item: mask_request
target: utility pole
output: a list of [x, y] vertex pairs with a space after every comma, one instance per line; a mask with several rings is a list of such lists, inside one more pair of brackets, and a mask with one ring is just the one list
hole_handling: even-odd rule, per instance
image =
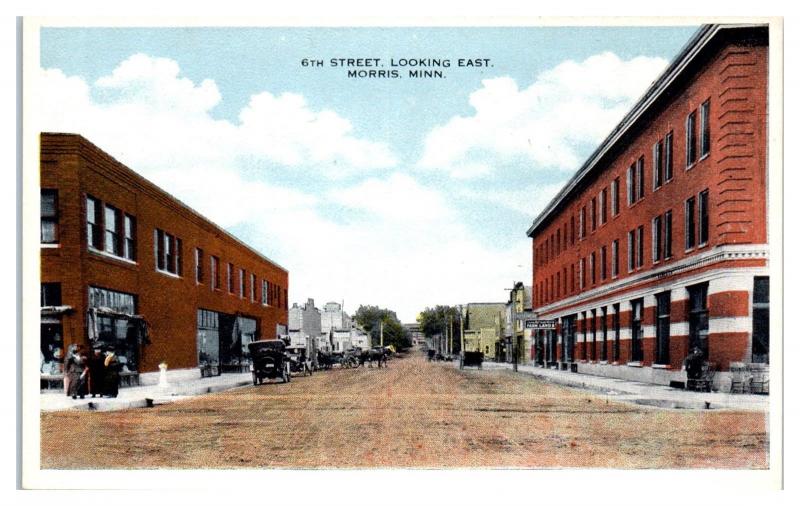
[[448, 354], [452, 355], [453, 349], [453, 322], [452, 315], [448, 315], [449, 329], [449, 352]]
[[516, 282], [512, 282], [511, 295], [510, 299], [511, 301], [511, 329], [512, 333], [511, 344], [513, 371], [517, 373], [518, 369], [516, 347], [516, 333], [517, 335], [516, 326]]
[[381, 319], [380, 324], [380, 346], [383, 347], [384, 343], [383, 327], [384, 327], [383, 321]]
[[459, 315], [460, 337], [460, 368], [464, 369], [463, 368], [464, 358], [464, 335], [463, 316], [463, 312], [462, 307], [463, 306], [459, 305]]

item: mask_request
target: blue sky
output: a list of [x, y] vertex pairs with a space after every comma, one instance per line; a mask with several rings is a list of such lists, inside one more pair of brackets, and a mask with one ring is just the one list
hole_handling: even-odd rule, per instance
[[[43, 28], [41, 32], [41, 128], [79, 133], [291, 270], [291, 300], [343, 300], [352, 313], [359, 304], [377, 304], [395, 309], [406, 322], [427, 305], [504, 299], [513, 280], [530, 281], [530, 244], [524, 233], [532, 219], [698, 28], [682, 27], [377, 28]], [[391, 58], [448, 58], [452, 64], [440, 79], [399, 78], [348, 78], [345, 69], [330, 67], [330, 58], [380, 58], [387, 66]], [[491, 67], [457, 68], [458, 58], [489, 58]], [[302, 58], [324, 59], [322, 68], [302, 67]], [[237, 196], [220, 203], [219, 193]]]

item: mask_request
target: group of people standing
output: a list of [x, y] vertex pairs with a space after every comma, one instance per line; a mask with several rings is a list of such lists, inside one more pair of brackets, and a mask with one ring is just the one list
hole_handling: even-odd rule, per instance
[[74, 399], [79, 397], [83, 399], [87, 394], [92, 397], [101, 396], [117, 397], [119, 388], [121, 365], [115, 353], [113, 348], [94, 348], [91, 357], [83, 346], [78, 346], [72, 350], [67, 358], [65, 366], [64, 383], [66, 394]]

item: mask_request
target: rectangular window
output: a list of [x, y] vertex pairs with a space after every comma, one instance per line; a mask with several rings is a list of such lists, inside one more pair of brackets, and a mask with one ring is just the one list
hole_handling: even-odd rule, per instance
[[664, 170], [664, 182], [670, 181], [672, 179], [673, 169], [673, 133], [669, 132], [666, 136], [664, 140], [664, 164], [663, 162]]
[[561, 251], [562, 247], [561, 238], [561, 229], [559, 228], [557, 232], [556, 239], [556, 254], [558, 255]]
[[561, 283], [560, 271], [556, 274], [556, 283], [555, 281], [556, 289], [556, 297], [560, 297]]
[[633, 271], [635, 264], [634, 265], [635, 242], [635, 230], [630, 230], [628, 233], [628, 271], [631, 272]]
[[178, 275], [182, 275], [182, 240], [160, 229], [154, 229], [154, 245], [156, 260], [156, 269], [162, 271]]
[[653, 145], [653, 190], [658, 189], [663, 183], [663, 164], [662, 154], [663, 146], [660, 140]]
[[88, 246], [100, 250], [102, 249], [103, 239], [101, 225], [101, 208], [99, 200], [87, 195], [86, 200], [87, 241]]
[[628, 168], [627, 175], [627, 186], [628, 206], [632, 205], [635, 201], [635, 164], [633, 164]]
[[643, 266], [644, 250], [644, 226], [639, 226], [637, 230], [637, 255], [636, 264], [637, 268], [641, 268]]
[[618, 257], [619, 253], [618, 251], [619, 247], [618, 240], [615, 239], [612, 243], [611, 254], [611, 269], [612, 277], [616, 278], [619, 273], [619, 262]]
[[700, 111], [700, 129], [701, 133], [700, 144], [700, 156], [701, 158], [709, 154], [710, 150], [710, 101], [706, 100], [701, 106]]
[[121, 256], [121, 245], [119, 229], [120, 219], [121, 214], [119, 210], [107, 204], [105, 207], [104, 221], [105, 229], [105, 251], [117, 256]]
[[697, 146], [696, 123], [696, 111], [692, 111], [687, 117], [686, 122], [686, 168], [690, 167], [696, 161], [697, 155]]
[[618, 363], [620, 359], [620, 329], [620, 305], [621, 304], [617, 303], [613, 305], [612, 324], [612, 328], [614, 335], [614, 343], [612, 353], [612, 358], [613, 362]]
[[586, 276], [585, 275], [585, 258], [581, 258], [580, 260], [579, 267], [579, 276], [580, 288], [582, 291], [585, 287]]
[[251, 273], [250, 276], [250, 297], [252, 302], [255, 302], [257, 299], [256, 295], [257, 289], [256, 282], [256, 278], [255, 274]]
[[606, 223], [607, 219], [607, 189], [603, 188], [600, 193], [599, 196], [600, 219], [600, 223], [602, 224]]
[[671, 258], [672, 254], [672, 215], [671, 210], [665, 212], [664, 217], [664, 244], [663, 257], [665, 260]]
[[61, 283], [41, 283], [40, 302], [40, 307], [57, 306], [62, 306], [61, 289]]
[[266, 282], [267, 292], [267, 302], [268, 306], [273, 304], [272, 295], [272, 291], [271, 289], [273, 285], [268, 281]]
[[165, 266], [164, 270], [171, 272], [175, 271], [174, 244], [173, 236], [167, 233], [164, 233], [164, 244]]
[[229, 262], [227, 265], [227, 284], [229, 293], [234, 293], [235, 280], [234, 279], [234, 268], [233, 264]]
[[124, 247], [123, 254], [124, 258], [132, 261], [136, 261], [136, 221], [133, 216], [126, 214], [124, 216]]
[[590, 269], [591, 281], [592, 285], [596, 285], [596, 252], [592, 252], [590, 256]]
[[571, 216], [570, 221], [571, 235], [570, 233], [571, 238], [570, 240], [572, 245], [574, 245], [575, 241], [575, 220], [574, 216], [575, 215]]
[[57, 190], [41, 189], [40, 228], [40, 242], [43, 244], [53, 244], [58, 243], [58, 194]]
[[652, 221], [652, 260], [654, 263], [661, 260], [661, 254], [663, 246], [662, 241], [662, 226], [661, 222], [662, 220], [661, 216], [656, 216]]
[[656, 338], [655, 363], [665, 365], [670, 363], [669, 347], [670, 329], [670, 292], [668, 291], [656, 295]]
[[695, 197], [691, 197], [685, 201], [685, 249], [688, 250], [695, 246]]
[[179, 238], [175, 238], [174, 243], [175, 241], [175, 269], [176, 269], [174, 273], [179, 276], [183, 276], [182, 263], [182, 240]]
[[707, 244], [709, 237], [709, 226], [708, 201], [709, 191], [706, 189], [699, 194], [698, 201], [698, 236], [699, 234], [698, 242], [700, 246]]
[[604, 281], [607, 277], [607, 246], [602, 246], [600, 253], [600, 278]]
[[244, 298], [245, 296], [246, 271], [240, 267], [239, 272], [239, 297]]
[[619, 212], [619, 178], [617, 177], [612, 181], [611, 190], [611, 212], [612, 216], [616, 216]]
[[204, 278], [203, 266], [204, 258], [203, 260], [204, 253], [201, 248], [195, 248], [195, 257], [196, 279], [196, 283], [204, 283]]
[[597, 310], [592, 308], [590, 319], [590, 325], [592, 337], [591, 358], [592, 362], [597, 361]]
[[570, 292], [573, 293], [575, 292], [575, 266], [573, 262], [571, 265], [570, 263]]
[[769, 277], [754, 276], [753, 303], [753, 320], [752, 343], [752, 362], [759, 363], [769, 363], [769, 344], [770, 340], [769, 331]]
[[585, 238], [586, 234], [586, 208], [587, 207], [583, 206], [580, 211], [579, 220], [579, 229], [580, 239]]
[[631, 353], [630, 360], [633, 362], [641, 362], [643, 359], [642, 340], [643, 336], [643, 298], [631, 301]]
[[645, 180], [644, 169], [645, 167], [644, 158], [642, 155], [637, 161], [636, 167], [637, 175], [636, 173], [637, 190], [636, 201], [640, 200], [644, 197], [645, 189]]
[[590, 216], [591, 230], [595, 232], [597, 225], [597, 202], [595, 197], [591, 198], [590, 211]]
[[708, 283], [702, 283], [700, 284], [687, 287], [689, 294], [689, 351], [698, 348], [702, 351], [704, 359], [708, 359], [708, 314], [707, 295]]
[[267, 284], [266, 280], [262, 280], [261, 287], [261, 303], [265, 305], [267, 304]]
[[219, 274], [219, 259], [215, 256], [211, 255], [210, 258], [211, 284], [213, 289], [220, 289], [221, 282]]

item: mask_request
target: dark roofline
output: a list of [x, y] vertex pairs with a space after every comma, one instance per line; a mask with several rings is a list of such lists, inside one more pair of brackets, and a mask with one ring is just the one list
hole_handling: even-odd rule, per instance
[[682, 76], [685, 70], [708, 45], [714, 39], [724, 30], [748, 29], [768, 27], [766, 23], [743, 23], [739, 24], [709, 24], [701, 26], [684, 46], [662, 74], [655, 80], [631, 109], [572, 177], [534, 220], [526, 233], [528, 237], [533, 237], [535, 230], [548, 221], [552, 214], [559, 206], [597, 165], [610, 150], [616, 146], [618, 141], [623, 137], [678, 78]]
[[207, 227], [233, 241], [258, 257], [283, 271], [288, 275], [289, 271], [283, 266], [256, 250], [180, 200], [137, 172], [115, 158], [80, 134], [63, 132], [41, 132], [40, 139], [45, 136], [50, 137], [75, 138], [81, 146], [89, 148], [101, 157], [106, 159], [119, 168], [130, 173], [131, 182], [163, 204], [182, 212]]

